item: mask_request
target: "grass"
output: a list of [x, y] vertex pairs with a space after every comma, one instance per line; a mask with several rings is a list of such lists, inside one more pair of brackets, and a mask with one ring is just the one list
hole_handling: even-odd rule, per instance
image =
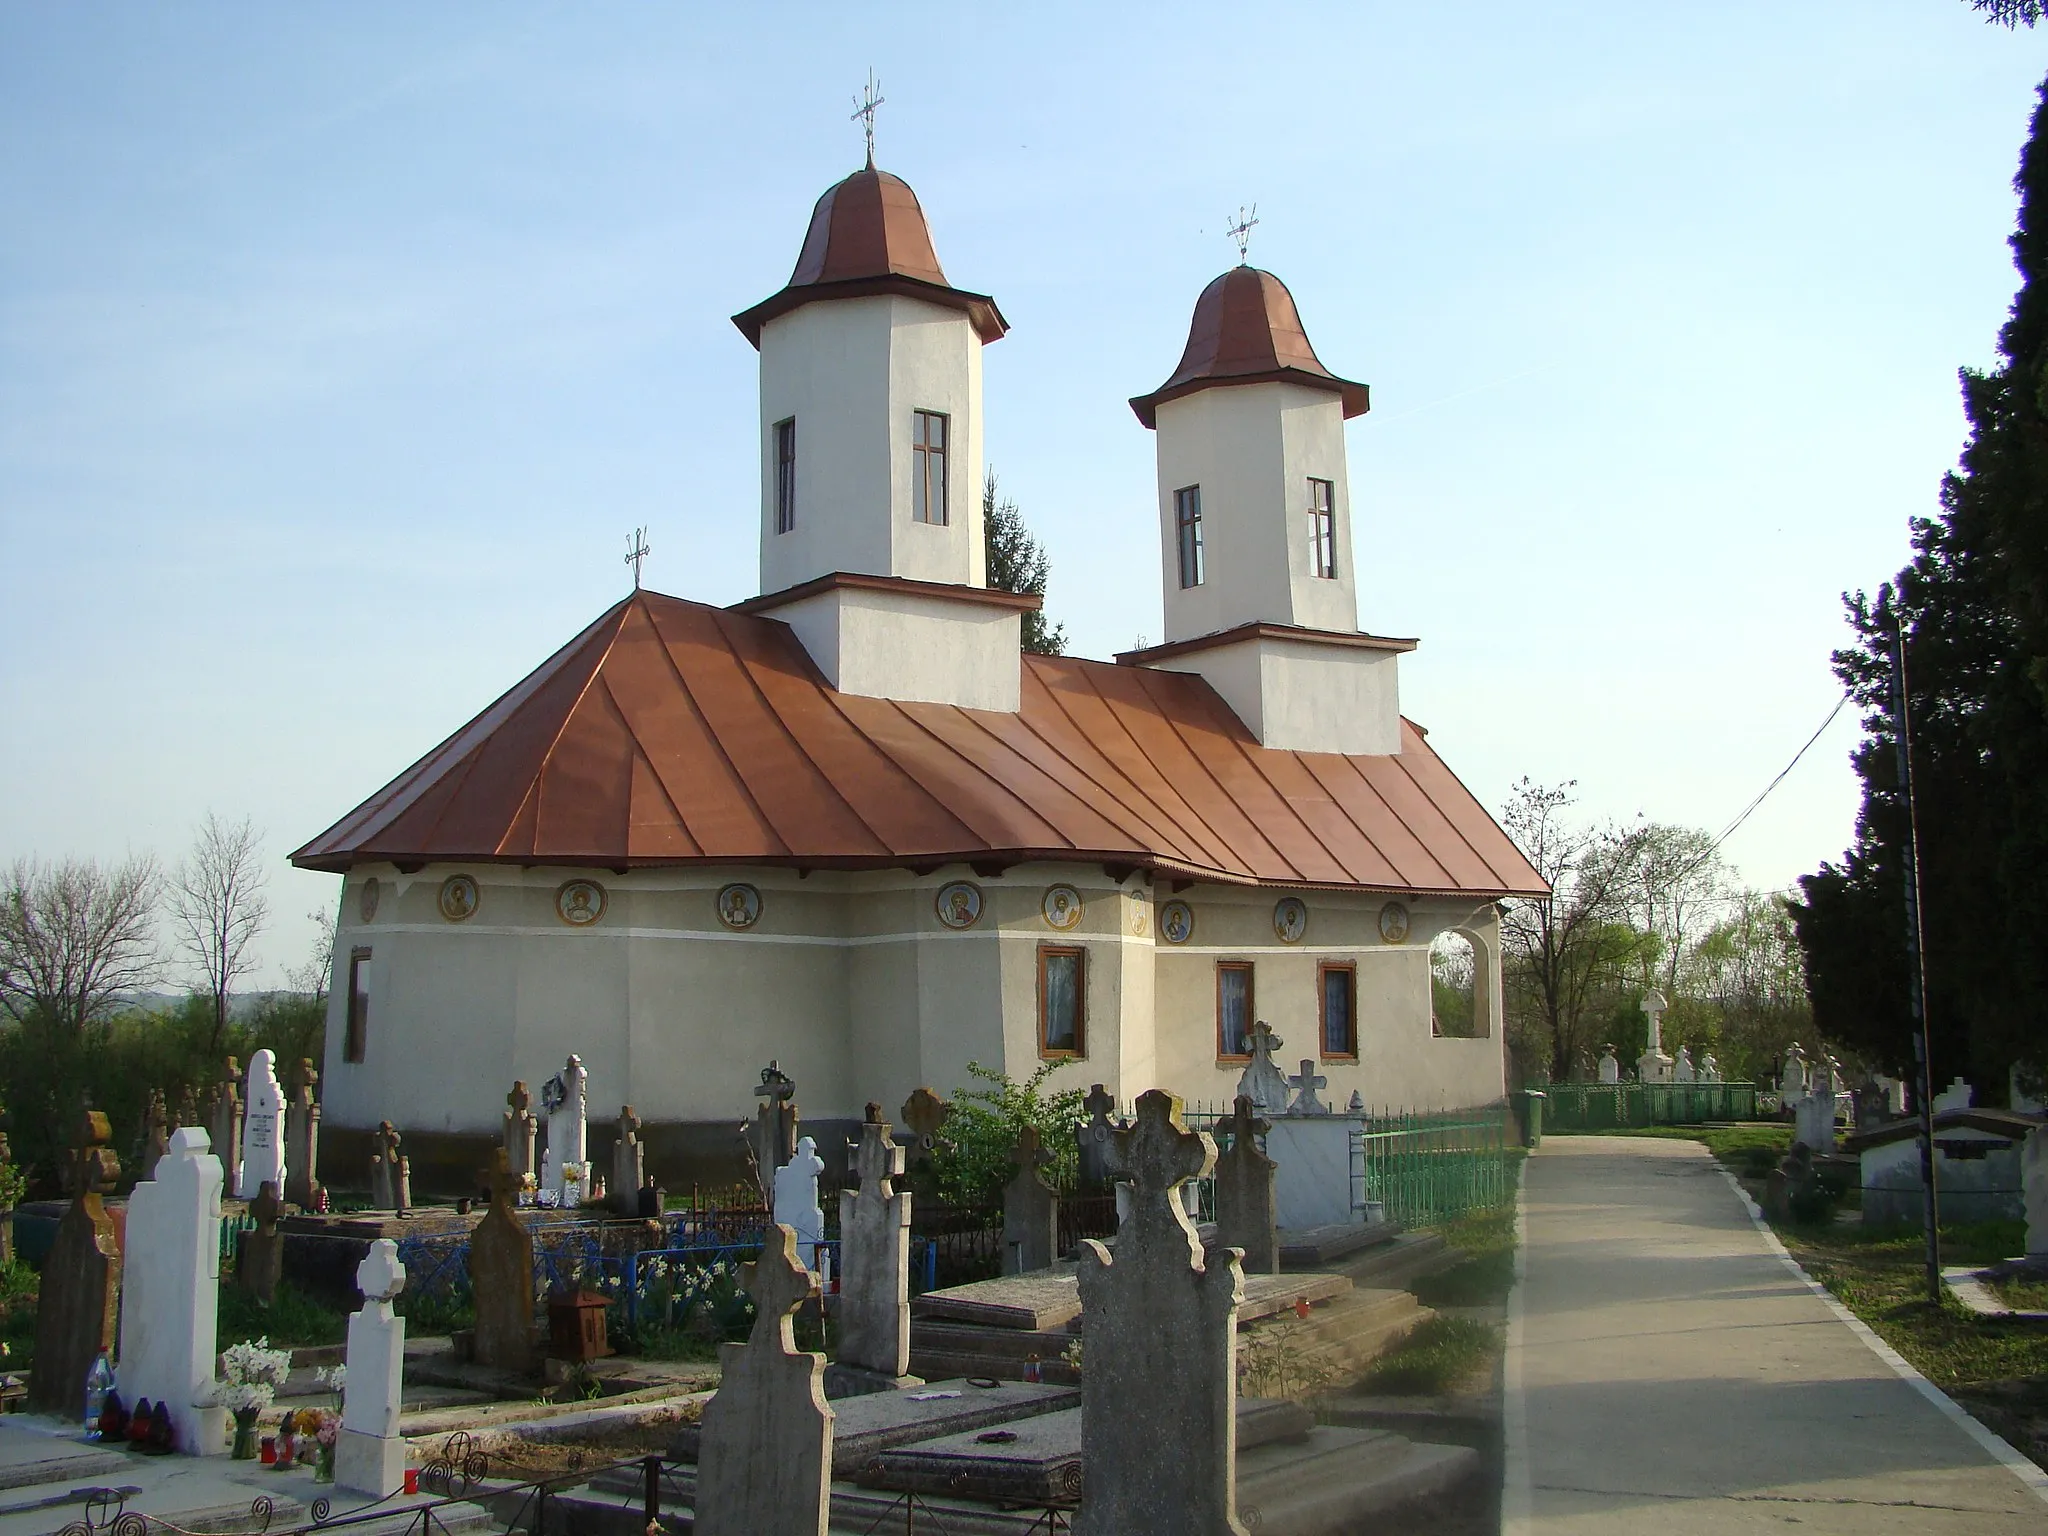
[[1513, 1284], [1515, 1247], [1515, 1211], [1512, 1204], [1496, 1210], [1478, 1213], [1448, 1222], [1436, 1229], [1450, 1246], [1465, 1255], [1459, 1263], [1442, 1271], [1418, 1278], [1410, 1288], [1423, 1304], [1435, 1308], [1499, 1305], [1505, 1302]]
[[1399, 1345], [1376, 1360], [1359, 1384], [1360, 1391], [1391, 1395], [1439, 1395], [1453, 1392], [1491, 1365], [1501, 1347], [1501, 1331], [1496, 1325], [1471, 1319], [1438, 1315], [1419, 1324]]
[[287, 1280], [279, 1282], [272, 1304], [266, 1309], [252, 1295], [225, 1277], [218, 1292], [218, 1335], [222, 1346], [266, 1336], [274, 1348], [332, 1345], [345, 1341], [348, 1315], [315, 1299]]
[[1569, 1133], [1573, 1134], [1689, 1140], [1701, 1143], [1714, 1158], [1746, 1177], [1763, 1178], [1791, 1148], [1792, 1126], [1770, 1122], [1748, 1122], [1730, 1125], [1704, 1126], [1658, 1126]]
[[2017, 1309], [2048, 1311], [2048, 1281], [2036, 1280], [2006, 1279], [1993, 1282], [1991, 1287], [2006, 1304]]

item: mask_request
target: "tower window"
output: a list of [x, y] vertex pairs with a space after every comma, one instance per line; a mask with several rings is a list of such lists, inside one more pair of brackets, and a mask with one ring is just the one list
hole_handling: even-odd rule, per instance
[[1047, 1058], [1079, 1057], [1085, 1055], [1085, 950], [1077, 947], [1042, 945], [1039, 950], [1039, 991], [1040, 1055]]
[[1334, 580], [1336, 574], [1334, 547], [1334, 486], [1331, 480], [1309, 478], [1309, 498], [1310, 565], [1312, 576]]
[[937, 525], [948, 524], [947, 485], [947, 463], [949, 418], [943, 413], [920, 410], [914, 412], [913, 451], [913, 516], [916, 521]]
[[795, 522], [795, 422], [793, 416], [776, 423], [774, 427], [775, 467], [775, 527], [778, 534], [792, 532]]
[[1249, 1042], [1253, 1019], [1253, 966], [1246, 962], [1218, 962], [1217, 969], [1217, 1054], [1220, 1060], [1248, 1059], [1250, 1051]]
[[1180, 585], [1184, 589], [1202, 585], [1204, 578], [1204, 554], [1201, 521], [1200, 486], [1183, 487], [1175, 492], [1175, 519]]
[[347, 1005], [344, 1059], [352, 1064], [365, 1061], [370, 1001], [368, 987], [367, 966], [373, 952], [364, 946], [351, 949], [348, 976]]
[[1319, 967], [1321, 1054], [1324, 1059], [1356, 1059], [1358, 1052], [1356, 1022], [1356, 970], [1352, 964], [1327, 962]]

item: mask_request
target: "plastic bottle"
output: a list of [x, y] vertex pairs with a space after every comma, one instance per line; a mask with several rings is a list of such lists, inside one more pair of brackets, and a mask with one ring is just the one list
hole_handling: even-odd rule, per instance
[[115, 1385], [115, 1376], [107, 1351], [103, 1349], [97, 1355], [85, 1382], [84, 1429], [87, 1440], [97, 1440], [100, 1436], [100, 1421], [108, 1395]]

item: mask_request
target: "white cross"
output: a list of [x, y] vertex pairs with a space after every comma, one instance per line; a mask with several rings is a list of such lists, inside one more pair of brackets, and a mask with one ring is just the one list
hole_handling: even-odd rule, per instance
[[368, 1301], [388, 1302], [403, 1290], [407, 1272], [398, 1260], [396, 1243], [389, 1239], [377, 1239], [371, 1245], [369, 1251], [359, 1266], [356, 1278], [358, 1288]]

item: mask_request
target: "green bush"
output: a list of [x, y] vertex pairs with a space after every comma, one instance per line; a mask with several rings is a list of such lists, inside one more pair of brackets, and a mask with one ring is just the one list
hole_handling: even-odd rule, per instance
[[1418, 1324], [1397, 1347], [1376, 1361], [1360, 1384], [1364, 1391], [1400, 1395], [1444, 1394], [1466, 1381], [1489, 1361], [1499, 1346], [1501, 1333], [1494, 1325], [1469, 1319], [1438, 1315]]
[[33, 1364], [39, 1276], [28, 1266], [16, 1258], [0, 1268], [0, 1352], [0, 1372], [24, 1370]]
[[1003, 1190], [1017, 1169], [1009, 1157], [1026, 1125], [1036, 1127], [1045, 1148], [1055, 1159], [1045, 1170], [1049, 1183], [1071, 1190], [1078, 1176], [1077, 1125], [1086, 1119], [1080, 1090], [1044, 1094], [1043, 1086], [1059, 1063], [1047, 1062], [1023, 1082], [1015, 1082], [1002, 1072], [969, 1062], [968, 1073], [986, 1086], [956, 1089], [952, 1113], [919, 1177], [927, 1192], [943, 1205], [991, 1213], [1001, 1208]]

